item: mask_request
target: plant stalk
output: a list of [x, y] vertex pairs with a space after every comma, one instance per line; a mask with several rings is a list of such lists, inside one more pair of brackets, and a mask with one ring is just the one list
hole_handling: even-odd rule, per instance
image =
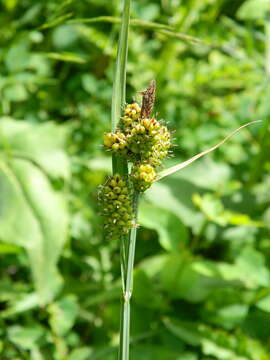
[[[121, 307], [120, 326], [120, 341], [118, 359], [121, 360], [129, 360], [130, 330], [130, 300], [132, 292], [132, 284], [134, 260], [135, 253], [136, 237], [137, 209], [138, 209], [138, 194], [133, 194], [133, 215], [134, 225], [128, 236], [120, 238], [121, 258], [121, 275], [122, 279], [123, 295]], [[128, 38], [130, 18], [130, 14], [131, 0], [123, 0], [123, 9], [119, 39], [117, 52], [117, 56], [113, 87], [112, 102], [111, 117], [112, 131], [115, 132], [121, 115], [122, 107], [125, 103], [126, 83], [126, 67], [128, 51]], [[112, 164], [113, 174], [117, 173], [127, 178], [128, 176], [128, 165], [126, 160], [113, 154], [112, 159]]]
[[137, 227], [137, 223], [138, 205], [139, 196], [136, 192], [134, 195], [133, 201], [134, 221], [134, 225], [130, 232], [129, 236], [129, 240], [127, 248], [127, 261], [126, 266], [122, 266], [122, 269], [126, 269], [124, 273], [122, 271], [123, 287], [123, 297], [121, 307], [121, 314], [120, 337], [120, 343], [118, 360], [129, 360], [130, 329], [130, 303], [132, 294], [133, 286], [133, 272], [135, 253], [136, 241]]

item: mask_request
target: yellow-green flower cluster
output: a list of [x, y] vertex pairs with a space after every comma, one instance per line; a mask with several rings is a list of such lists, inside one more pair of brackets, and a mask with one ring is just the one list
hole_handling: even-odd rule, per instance
[[138, 120], [137, 122], [132, 124], [132, 128], [127, 135], [127, 142], [129, 151], [134, 154], [137, 160], [140, 160], [145, 158], [149, 152], [158, 141], [158, 136], [160, 128], [160, 124], [155, 118], [149, 119], [143, 119]]
[[119, 131], [118, 131], [114, 133], [105, 133], [104, 136], [104, 141], [103, 143], [105, 147], [109, 150], [113, 152], [117, 152], [122, 156], [124, 156], [127, 152], [127, 143], [125, 134]]
[[104, 228], [107, 235], [111, 238], [119, 238], [127, 234], [132, 227], [132, 204], [130, 192], [127, 182], [124, 178], [117, 174], [112, 176], [107, 180], [105, 184], [100, 187], [99, 196], [99, 200], [103, 217], [104, 217], [105, 222]]
[[152, 166], [157, 167], [161, 165], [162, 160], [166, 158], [172, 145], [171, 144], [171, 135], [167, 127], [165, 126], [161, 126], [159, 130], [158, 134], [155, 138], [155, 144], [153, 145], [151, 150], [147, 157], [149, 162]]
[[116, 152], [121, 156], [125, 156], [130, 162], [150, 162], [155, 167], [160, 165], [162, 159], [166, 157], [171, 146], [171, 138], [169, 130], [161, 122], [154, 118], [141, 118], [141, 109], [137, 103], [126, 105], [125, 114], [121, 119], [121, 128], [114, 133], [108, 133], [104, 134], [104, 146], [109, 151]]
[[127, 104], [124, 110], [124, 115], [121, 119], [124, 126], [127, 127], [131, 126], [134, 122], [135, 121], [139, 119], [141, 115], [141, 108], [137, 103], [133, 103], [131, 104]]
[[139, 164], [133, 166], [131, 174], [131, 178], [133, 182], [135, 191], [141, 193], [148, 189], [155, 180], [157, 176], [154, 167], [149, 164]]
[[120, 127], [115, 133], [106, 133], [104, 136], [104, 145], [107, 150], [114, 152], [126, 158], [129, 162], [133, 163], [132, 179], [136, 185], [136, 190], [142, 192], [149, 187], [156, 177], [155, 168], [161, 165], [162, 160], [167, 157], [171, 144], [171, 135], [167, 127], [155, 118], [153, 117], [143, 117], [143, 113], [141, 107], [136, 103], [126, 105], [124, 112], [124, 116], [121, 118]]

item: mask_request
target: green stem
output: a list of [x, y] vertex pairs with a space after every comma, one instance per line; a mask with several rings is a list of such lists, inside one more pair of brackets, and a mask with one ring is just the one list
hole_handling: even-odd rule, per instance
[[[121, 271], [123, 291], [123, 296], [121, 310], [120, 337], [119, 355], [118, 360], [129, 360], [130, 329], [130, 301], [132, 290], [132, 283], [134, 259], [135, 254], [136, 234], [137, 211], [138, 203], [138, 196], [134, 194], [133, 201], [133, 212], [134, 226], [130, 232], [128, 237], [122, 237], [121, 242]], [[126, 83], [126, 68], [128, 49], [128, 38], [130, 18], [130, 14], [131, 0], [124, 0], [124, 4], [118, 45], [116, 65], [114, 77], [112, 101], [111, 117], [112, 131], [115, 132], [118, 126], [121, 114], [122, 107], [125, 103]], [[128, 179], [128, 165], [126, 160], [113, 154], [112, 159], [112, 166], [114, 174], [118, 173]]]
[[130, 17], [130, 12], [131, 0], [124, 0], [124, 7], [122, 17], [118, 46], [116, 64], [113, 87], [112, 102], [111, 115], [112, 131], [116, 130], [120, 119], [122, 107], [125, 103], [126, 85], [126, 67], [128, 51], [128, 40]]
[[134, 225], [130, 232], [129, 241], [127, 252], [127, 263], [125, 268], [126, 270], [125, 274], [122, 273], [122, 278], [124, 278], [123, 295], [121, 310], [120, 342], [119, 354], [118, 359], [121, 360], [129, 360], [130, 329], [130, 302], [132, 294], [133, 282], [133, 271], [135, 254], [136, 240], [137, 228], [137, 224], [138, 204], [139, 196], [136, 192], [133, 199], [134, 219]]

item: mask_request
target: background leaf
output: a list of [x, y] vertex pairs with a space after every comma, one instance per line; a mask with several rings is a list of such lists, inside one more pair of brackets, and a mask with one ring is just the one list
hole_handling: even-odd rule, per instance
[[[268, 18], [269, 1], [155, 0], [156, 1], [132, 1], [125, 102], [140, 101], [139, 91], [145, 88], [152, 79], [156, 80], [157, 92], [154, 116], [164, 121], [172, 131], [173, 153], [160, 172], [186, 160], [215, 144], [243, 124], [261, 119], [263, 123], [246, 128], [212, 153], [153, 185], [143, 196], [135, 258], [134, 289], [132, 300], [131, 357], [135, 359], [220, 360], [269, 360], [269, 306], [270, 220], [269, 131], [270, 108]], [[103, 132], [111, 131], [110, 114], [118, 35], [122, 5], [119, 1], [93, 0], [78, 2], [70, 0], [56, 1], [7, 0], [1, 2], [0, 57], [1, 62], [0, 85], [0, 359], [13, 360], [89, 359], [115, 360], [117, 353], [121, 289], [119, 243], [103, 237], [101, 221], [97, 204], [97, 188], [111, 172], [111, 156], [101, 146]], [[121, 105], [111, 120], [118, 122]]]
[[164, 209], [161, 209], [156, 206], [144, 202], [140, 204], [139, 219], [139, 223], [143, 226], [157, 231], [159, 235], [159, 241], [161, 245], [164, 249], [168, 251], [179, 252], [184, 246], [187, 242], [188, 236], [186, 229], [181, 222], [179, 218], [172, 213]]
[[[22, 246], [28, 254], [34, 279], [40, 298], [40, 302], [45, 303], [51, 300], [59, 288], [60, 282], [60, 277], [57, 271], [56, 266], [62, 248], [67, 237], [68, 215], [66, 202], [61, 193], [54, 189], [47, 176], [36, 163], [38, 161], [37, 157], [42, 151], [42, 142], [40, 149], [35, 152], [30, 152], [33, 143], [27, 141], [30, 135], [26, 131], [26, 138], [22, 131], [18, 134], [18, 129], [22, 129], [23, 124], [14, 122], [4, 122], [0, 125], [11, 125], [2, 134], [2, 146], [7, 154], [1, 157], [0, 184], [1, 201], [0, 214], [1, 237], [2, 241]], [[66, 160], [64, 154], [55, 143], [56, 155], [56, 161], [58, 156]], [[41, 166], [51, 163], [44, 156], [41, 158]], [[53, 158], [53, 148], [50, 148], [48, 157]], [[20, 156], [16, 157], [11, 156], [16, 150]], [[23, 138], [26, 143], [25, 152], [23, 148]], [[62, 170], [66, 171], [67, 167], [63, 164]], [[52, 167], [48, 165], [47, 170], [51, 171]], [[47, 149], [43, 146], [43, 153]]]

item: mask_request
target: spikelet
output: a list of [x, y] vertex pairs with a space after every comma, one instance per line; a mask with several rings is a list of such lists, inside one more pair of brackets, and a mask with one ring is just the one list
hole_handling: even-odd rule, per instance
[[137, 103], [133, 103], [131, 104], [127, 104], [124, 110], [124, 115], [125, 116], [121, 117], [121, 123], [123, 128], [126, 129], [127, 129], [139, 119], [141, 115], [141, 108]]
[[130, 191], [128, 187], [127, 182], [119, 175], [117, 174], [112, 176], [107, 180], [105, 184], [100, 187], [99, 194], [99, 202], [102, 214], [104, 218], [104, 227], [106, 235], [111, 238], [119, 238], [127, 234], [132, 227], [132, 204]]
[[155, 180], [157, 176], [154, 167], [149, 164], [140, 164], [133, 166], [133, 167], [131, 175], [132, 183], [133, 181], [135, 191], [141, 193], [143, 192], [150, 187]]
[[123, 157], [129, 162], [133, 164], [131, 175], [131, 179], [134, 185], [134, 189], [139, 192], [145, 191], [156, 179], [156, 168], [160, 166], [163, 160], [167, 157], [171, 147], [171, 134], [167, 127], [164, 123], [151, 116], [152, 111], [155, 99], [155, 83], [153, 80], [146, 91], [140, 92], [143, 96], [141, 108], [137, 103], [127, 104], [124, 109], [124, 115], [121, 119], [120, 124], [120, 128], [114, 133], [108, 133], [104, 134], [104, 147], [109, 151], [114, 152]]
[[117, 133], [105, 133], [104, 135], [104, 139], [103, 143], [105, 148], [109, 151], [113, 152], [117, 152], [121, 155], [124, 156], [127, 152], [127, 143], [125, 134], [119, 131], [115, 132]]

